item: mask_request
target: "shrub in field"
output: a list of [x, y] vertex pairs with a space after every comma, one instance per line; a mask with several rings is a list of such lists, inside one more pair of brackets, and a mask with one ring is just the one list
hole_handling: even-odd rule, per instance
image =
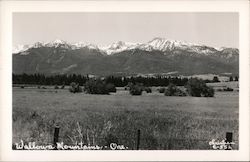
[[110, 83], [109, 82], [106, 86], [107, 90], [110, 92], [114, 92], [115, 93], [116, 92], [116, 88], [114, 84]]
[[187, 89], [188, 94], [192, 96], [199, 97], [212, 97], [214, 96], [214, 92], [213, 88], [207, 86], [205, 82], [203, 80], [195, 78], [191, 78], [187, 83], [186, 87]]
[[[90, 80], [86, 82], [85, 87], [85, 92], [91, 94], [109, 94], [109, 90], [106, 83], [103, 81], [99, 79], [97, 80]], [[110, 87], [112, 88], [111, 85]]]
[[126, 90], [130, 90], [130, 87], [134, 85], [132, 82], [128, 82], [128, 84], [123, 88]]
[[25, 87], [26, 86], [21, 86], [19, 87], [23, 89]]
[[228, 87], [223, 89], [225, 91], [233, 91], [233, 89]]
[[77, 93], [82, 92], [82, 88], [80, 87], [78, 83], [73, 82], [70, 84], [69, 91], [73, 93]]
[[165, 91], [165, 89], [166, 88], [162, 87], [156, 90], [160, 91], [158, 92], [160, 93], [164, 93]]
[[146, 91], [146, 93], [152, 93], [152, 89], [149, 87], [144, 87], [144, 91]]
[[219, 91], [220, 91], [220, 92], [224, 90], [220, 88], [216, 90]]
[[177, 87], [177, 86], [173, 84], [169, 84], [167, 88], [168, 89], [165, 89], [164, 95], [167, 96], [186, 96], [186, 93], [181, 90], [178, 88]]
[[129, 90], [131, 95], [141, 95], [143, 90], [143, 86], [139, 84], [137, 84], [133, 85], [135, 84], [131, 85]]
[[208, 87], [204, 89], [203, 96], [206, 97], [214, 97], [214, 89], [212, 87]]
[[54, 88], [55, 89], [59, 89], [59, 88], [56, 84]]

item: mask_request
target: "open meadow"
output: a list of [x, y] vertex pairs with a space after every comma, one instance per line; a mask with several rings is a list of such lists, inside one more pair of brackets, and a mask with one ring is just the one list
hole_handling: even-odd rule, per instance
[[38, 144], [48, 144], [53, 143], [53, 137], [55, 124], [60, 127], [59, 140], [67, 144], [73, 144], [77, 142], [82, 142], [88, 145], [97, 145], [102, 146], [107, 145], [113, 142], [124, 146], [131, 150], [136, 149], [137, 139], [137, 130], [141, 131], [140, 149], [151, 150], [171, 150], [188, 149], [192, 150], [201, 149], [212, 149], [208, 142], [213, 139], [217, 139], [221, 140], [225, 138], [227, 132], [233, 132], [233, 141], [237, 144], [233, 145], [233, 149], [238, 149], [239, 96], [239, 92], [235, 91], [231, 92], [215, 92], [215, 97], [169, 97], [159, 93], [153, 88], [153, 93], [144, 93], [140, 96], [132, 96], [122, 88], [118, 88], [118, 91], [109, 95], [94, 95], [82, 93], [70, 93], [67, 88], [63, 89], [53, 89], [53, 87], [45, 89], [13, 87], [13, 143], [22, 141], [27, 142], [35, 142]]

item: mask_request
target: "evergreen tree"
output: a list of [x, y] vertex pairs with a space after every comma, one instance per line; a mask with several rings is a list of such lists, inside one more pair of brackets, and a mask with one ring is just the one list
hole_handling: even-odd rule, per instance
[[214, 76], [213, 78], [213, 82], [220, 82], [217, 76]]

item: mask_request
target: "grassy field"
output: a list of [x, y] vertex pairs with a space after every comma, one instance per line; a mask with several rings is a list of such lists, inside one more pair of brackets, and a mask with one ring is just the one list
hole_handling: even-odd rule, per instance
[[128, 91], [124, 91], [123, 88], [119, 88], [117, 93], [109, 95], [91, 95], [83, 93], [73, 94], [66, 89], [62, 90], [48, 89], [26, 88], [22, 89], [18, 87], [13, 87], [13, 143], [18, 142], [22, 139], [26, 142], [35, 142], [38, 144], [44, 144], [53, 143], [54, 126], [59, 124], [60, 130], [59, 141], [69, 144], [82, 141], [86, 144], [103, 146], [113, 142], [124, 145], [130, 149], [136, 149], [136, 142], [137, 130], [141, 129], [141, 136], [140, 149], [159, 149], [164, 150], [171, 149], [175, 150], [178, 149], [211, 149], [208, 143], [213, 139], [224, 139], [226, 132], [233, 132], [233, 140], [237, 143], [232, 147], [238, 150], [238, 111], [239, 99], [238, 92], [216, 92], [215, 97], [210, 98], [198, 97], [167, 97], [157, 92], [153, 88], [153, 93], [149, 94], [143, 93], [143, 96], [131, 96]]

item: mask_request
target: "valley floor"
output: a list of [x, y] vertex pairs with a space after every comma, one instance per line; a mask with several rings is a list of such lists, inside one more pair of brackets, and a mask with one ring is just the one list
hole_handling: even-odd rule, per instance
[[110, 95], [93, 95], [82, 93], [74, 94], [69, 92], [68, 89], [60, 90], [56, 90], [52, 88], [45, 89], [13, 87], [13, 144], [22, 140], [26, 142], [35, 142], [38, 144], [53, 144], [54, 125], [60, 125], [59, 140], [67, 144], [73, 144], [77, 142], [82, 142], [88, 145], [97, 145], [102, 146], [107, 145], [112, 142], [123, 145], [129, 149], [136, 149], [137, 141], [137, 130], [141, 131], [140, 149], [151, 150], [167, 150], [171, 149], [175, 150], [184, 149], [192, 150], [197, 149], [212, 149], [208, 142], [213, 139], [223, 140], [228, 132], [232, 132], [234, 142], [233, 149], [238, 149], [239, 102], [239, 92], [235, 91], [231, 92], [216, 92], [214, 97], [210, 98], [198, 97], [167, 97], [159, 93], [153, 87], [153, 93], [149, 94], [143, 93], [143, 96], [132, 96], [122, 88], [118, 88], [118, 92]]

